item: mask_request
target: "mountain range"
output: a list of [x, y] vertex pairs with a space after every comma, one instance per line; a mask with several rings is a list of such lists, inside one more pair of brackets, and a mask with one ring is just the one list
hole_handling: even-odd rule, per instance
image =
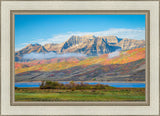
[[119, 38], [115, 36], [96, 36], [92, 35], [78, 36], [73, 35], [66, 41], [62, 43], [58, 44], [53, 43], [49, 43], [44, 45], [36, 44], [30, 44], [20, 50], [15, 52], [15, 61], [27, 61], [32, 59], [23, 59], [23, 57], [25, 54], [36, 53], [48, 53], [52, 52], [57, 54], [72, 53], [77, 53], [84, 54], [88, 56], [96, 56], [113, 52], [117, 50], [121, 50], [124, 51], [133, 49], [137, 48], [141, 48], [145, 47], [145, 40], [138, 40], [123, 38]]
[[[15, 82], [28, 81], [40, 81], [44, 80], [59, 81], [115, 81], [138, 82], [145, 82], [145, 40], [138, 40], [123, 38], [119, 38], [115, 36], [102, 36], [87, 35], [83, 36], [71, 36], [68, 40], [64, 42], [59, 44], [51, 43], [43, 45], [37, 44], [30, 44], [15, 53]], [[45, 55], [43, 54], [53, 55], [54, 57], [39, 59], [34, 55], [38, 54]], [[27, 60], [25, 55], [32, 55]], [[77, 54], [84, 54], [84, 56], [79, 55]], [[67, 57], [63, 57], [66, 55], [67, 53]]]

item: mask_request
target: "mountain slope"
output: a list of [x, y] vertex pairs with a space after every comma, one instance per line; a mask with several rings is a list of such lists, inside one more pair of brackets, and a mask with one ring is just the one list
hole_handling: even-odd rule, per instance
[[34, 60], [34, 61], [18, 63], [18, 64], [22, 64], [30, 66], [31, 67], [21, 68], [20, 66], [20, 68], [16, 70], [16, 74], [27, 71], [36, 70], [43, 71], [60, 70], [65, 69], [76, 66], [83, 66], [83, 67], [96, 64], [104, 65], [119, 64], [125, 64], [127, 63], [136, 61], [141, 59], [145, 59], [145, 48], [136, 48], [136, 49], [125, 51], [119, 51], [119, 55], [112, 57], [114, 58], [109, 58], [109, 55], [111, 54], [105, 54], [98, 56], [94, 57], [84, 58], [83, 57], [78, 59], [78, 58], [71, 57], [69, 58], [55, 58], [48, 60]]
[[[108, 58], [109, 54], [104, 54], [98, 57], [94, 57], [82, 59], [80, 60], [72, 58], [70, 59], [68, 58], [64, 60], [59, 62], [59, 59], [41, 60], [32, 61], [30, 62], [18, 63], [19, 67], [18, 66], [15, 71], [16, 75], [15, 77], [16, 81], [16, 82], [21, 81], [38, 81], [42, 80], [63, 81], [94, 81], [92, 80], [101, 81], [133, 81], [131, 82], [139, 81], [144, 82], [145, 80], [145, 48], [139, 48], [131, 50], [125, 51], [120, 52], [120, 55], [112, 58]], [[16, 65], [17, 66], [17, 62]]]
[[124, 51], [119, 51], [119, 55], [110, 58], [110, 52], [109, 54], [105, 54], [98, 56], [86, 58], [79, 59], [77, 58], [69, 58], [57, 59], [57, 58], [46, 60], [36, 60], [28, 62], [16, 63], [15, 62], [16, 68], [15, 72], [16, 76], [16, 81], [35, 81], [44, 80], [65, 81], [91, 81], [95, 80], [100, 81], [145, 81], [145, 48], [136, 48], [136, 49]]

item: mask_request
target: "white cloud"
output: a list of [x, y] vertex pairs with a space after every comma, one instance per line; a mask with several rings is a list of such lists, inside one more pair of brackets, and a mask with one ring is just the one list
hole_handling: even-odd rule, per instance
[[108, 58], [111, 58], [118, 57], [120, 54], [121, 49], [119, 49], [113, 52], [108, 54]]
[[35, 53], [25, 54], [23, 57], [23, 59], [42, 59], [57, 58], [61, 58], [76, 57], [85, 57], [86, 55], [85, 54], [75, 53], [71, 53], [57, 54], [53, 52], [48, 52], [50, 53]]
[[87, 35], [91, 34], [97, 36], [107, 36], [112, 35], [116, 36], [120, 38], [126, 38], [140, 40], [145, 40], [145, 29], [141, 28], [143, 29], [133, 29], [117, 28], [113, 28], [105, 31], [93, 32], [69, 32], [62, 34], [55, 35], [51, 38], [45, 39], [37, 39], [36, 41], [32, 41], [24, 43], [23, 43], [20, 45], [24, 47], [27, 44], [34, 43], [38, 43], [42, 45], [46, 44], [47, 43], [62, 43], [67, 40], [73, 35], [84, 36], [82, 35]]
[[77, 35], [80, 36], [87, 35], [91, 34], [97, 36], [105, 36], [114, 35], [120, 38], [126, 38], [140, 40], [145, 40], [145, 30], [143, 29], [123, 29], [125, 28], [116, 29], [112, 28], [114, 29], [110, 29], [106, 31], [94, 32], [70, 32], [63, 34], [61, 34], [53, 36], [53, 38], [47, 39], [40, 42], [40, 44], [43, 44], [41, 45], [48, 43], [61, 43], [67, 40], [69, 40], [67, 39], [73, 35]]

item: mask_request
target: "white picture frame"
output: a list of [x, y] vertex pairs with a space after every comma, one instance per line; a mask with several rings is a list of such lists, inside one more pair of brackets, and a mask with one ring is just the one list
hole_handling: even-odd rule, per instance
[[[159, 107], [160, 109], [159, 102], [159, 45], [159, 1], [40, 1], [1, 1], [1, 115], [153, 115], [160, 116]], [[150, 68], [149, 66], [150, 77], [149, 82], [150, 80], [149, 89], [150, 89], [149, 96], [149, 105], [144, 106], [136, 105], [115, 105], [101, 106], [97, 106], [93, 104], [93, 106], [83, 106], [78, 105], [74, 106], [70, 105], [61, 106], [51, 105], [46, 106], [44, 105], [21, 105], [21, 104], [14, 106], [11, 103], [12, 84], [10, 84], [11, 80], [11, 58], [10, 56], [12, 48], [11, 47], [11, 33], [10, 28], [11, 20], [11, 11], [19, 10], [23, 12], [28, 10], [32, 11], [36, 11], [41, 10], [41, 11], [54, 10], [78, 10], [76, 11], [85, 10], [94, 10], [92, 11], [99, 10], [112, 10], [116, 11], [120, 10], [129, 11], [135, 10], [139, 11], [142, 10], [146, 10], [150, 12], [150, 26], [149, 24], [150, 30], [150, 46], [149, 50], [150, 52]]]

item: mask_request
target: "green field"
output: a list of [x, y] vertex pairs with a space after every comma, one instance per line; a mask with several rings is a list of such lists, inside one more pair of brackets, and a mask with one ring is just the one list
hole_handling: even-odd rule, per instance
[[15, 101], [145, 101], [145, 89], [143, 88], [115, 88], [108, 90], [107, 89], [103, 90], [73, 90], [75, 91], [70, 90], [66, 90], [50, 89], [29, 88], [28, 88], [19, 88], [15, 89]]

